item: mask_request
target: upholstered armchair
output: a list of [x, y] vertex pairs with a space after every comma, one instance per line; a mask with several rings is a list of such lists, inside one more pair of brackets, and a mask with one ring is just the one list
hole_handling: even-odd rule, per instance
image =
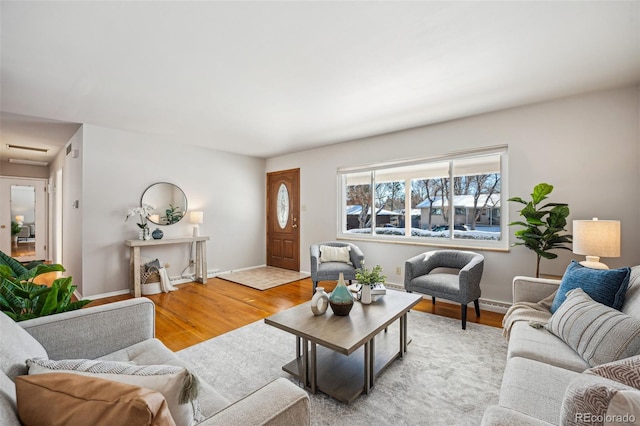
[[[426, 294], [431, 296], [434, 304], [437, 297], [461, 303], [462, 330], [466, 329], [467, 304], [473, 300], [477, 317], [480, 317], [479, 300], [481, 294], [480, 283], [483, 271], [484, 257], [480, 254], [468, 251], [448, 250], [437, 250], [418, 255], [405, 262], [405, 278], [404, 283], [406, 291]], [[437, 268], [447, 268], [457, 270], [459, 273], [443, 272], [437, 271], [432, 273]]]
[[[311, 277], [313, 284], [313, 292], [315, 293], [316, 288], [319, 281], [332, 280], [338, 280], [340, 272], [344, 273], [344, 279], [350, 282], [355, 279], [355, 273], [356, 269], [361, 268], [364, 256], [361, 250], [356, 245], [349, 243], [337, 242], [324, 242], [310, 245], [311, 267]], [[320, 246], [325, 246], [341, 248], [349, 248], [348, 253], [348, 260], [351, 264], [341, 261], [323, 261]], [[335, 258], [329, 257], [330, 260]]]

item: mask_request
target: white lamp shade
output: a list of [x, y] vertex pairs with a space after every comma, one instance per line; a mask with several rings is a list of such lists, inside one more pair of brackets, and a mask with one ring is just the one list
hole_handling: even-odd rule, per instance
[[16, 215], [15, 218], [16, 222], [24, 222], [24, 216], [22, 215]]
[[190, 223], [195, 224], [202, 224], [203, 222], [203, 211], [191, 211], [190, 214]]
[[160, 223], [160, 216], [157, 214], [151, 214], [153, 215], [149, 215], [148, 217], [151, 222], [158, 224]]
[[603, 257], [620, 257], [620, 221], [612, 220], [599, 220], [595, 218], [592, 220], [573, 220], [573, 253], [583, 255]]

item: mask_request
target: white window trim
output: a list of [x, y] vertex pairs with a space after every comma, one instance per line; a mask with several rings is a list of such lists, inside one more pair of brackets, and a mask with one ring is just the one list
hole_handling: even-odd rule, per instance
[[[337, 240], [366, 241], [399, 244], [440, 247], [494, 251], [509, 251], [509, 212], [507, 199], [509, 191], [508, 184], [508, 145], [503, 145], [455, 152], [425, 157], [356, 166], [342, 167], [337, 168], [337, 192], [338, 196], [337, 223]], [[501, 241], [454, 239], [452, 234], [447, 238], [414, 237], [410, 236], [410, 227], [405, 226], [405, 235], [399, 236], [372, 234], [355, 234], [346, 232], [346, 222], [342, 220], [346, 215], [346, 194], [344, 190], [344, 176], [351, 173], [362, 172], [373, 172], [379, 170], [431, 162], [447, 161], [491, 154], [501, 154], [501, 212], [500, 223]], [[409, 216], [411, 211], [410, 198], [405, 195], [405, 210]], [[449, 223], [454, 223], [455, 209], [450, 209]], [[372, 229], [375, 229], [375, 214], [372, 218]], [[372, 173], [372, 193], [374, 186], [374, 173]], [[410, 217], [408, 221], [405, 216], [405, 223], [411, 223]], [[405, 190], [411, 186], [405, 182]], [[449, 174], [451, 177], [451, 162]]]

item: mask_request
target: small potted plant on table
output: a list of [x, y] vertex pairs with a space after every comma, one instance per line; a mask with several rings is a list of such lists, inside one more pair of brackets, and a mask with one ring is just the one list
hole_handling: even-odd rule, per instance
[[355, 279], [362, 285], [361, 294], [361, 303], [366, 304], [370, 304], [372, 301], [372, 289], [378, 284], [384, 284], [386, 281], [386, 276], [382, 275], [382, 267], [378, 264], [370, 270], [366, 269], [363, 260], [362, 263], [362, 267], [356, 270]]

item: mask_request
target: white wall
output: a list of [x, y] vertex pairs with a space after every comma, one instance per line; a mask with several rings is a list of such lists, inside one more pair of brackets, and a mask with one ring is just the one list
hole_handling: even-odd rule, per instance
[[[129, 252], [123, 241], [137, 238], [138, 230], [135, 220], [124, 221], [128, 208], [139, 206], [141, 194], [152, 183], [164, 181], [176, 184], [185, 192], [188, 200], [188, 210], [204, 210], [204, 222], [200, 227], [200, 234], [212, 237], [207, 246], [208, 269], [228, 270], [265, 264], [265, 160], [183, 145], [181, 140], [109, 129], [85, 124], [83, 128], [83, 180], [81, 206], [83, 213], [82, 257], [83, 261], [83, 297], [90, 297], [129, 289]], [[142, 249], [142, 256], [160, 259], [170, 264], [168, 271], [170, 276], [178, 276], [189, 263], [189, 244]], [[161, 227], [166, 237], [191, 236], [192, 228], [187, 216], [177, 224]]]
[[[65, 275], [71, 276], [79, 294], [83, 293], [83, 264], [82, 253], [83, 245], [82, 240], [83, 208], [82, 202], [75, 209], [73, 202], [81, 199], [83, 185], [82, 180], [83, 166], [82, 162], [83, 142], [83, 129], [81, 126], [67, 144], [58, 154], [50, 166], [49, 184], [50, 189], [49, 200], [49, 259], [61, 260], [66, 270]], [[58, 230], [54, 225], [57, 220], [55, 213], [58, 209], [55, 195], [58, 191], [62, 191], [62, 230]], [[78, 150], [79, 154], [75, 159], [72, 155], [66, 155], [66, 148], [70, 143], [73, 150]], [[62, 186], [58, 181], [55, 174], [62, 168]], [[57, 253], [56, 248], [60, 246], [60, 239], [62, 243], [62, 253]]]
[[[511, 109], [414, 129], [352, 141], [298, 153], [267, 159], [267, 172], [301, 167], [301, 269], [310, 271], [308, 248], [312, 242], [336, 239], [337, 218], [336, 171], [338, 167], [362, 165], [387, 160], [426, 156], [473, 148], [505, 144], [509, 145], [509, 196], [528, 197], [535, 183], [546, 182], [555, 186], [550, 201], [570, 203], [571, 215], [568, 220], [596, 217], [603, 219], [619, 219], [622, 223], [622, 257], [617, 259], [602, 259], [611, 267], [640, 264], [640, 195], [638, 190], [640, 162], [639, 96], [637, 87], [588, 94], [525, 107]], [[535, 275], [535, 254], [524, 247], [514, 247], [508, 252], [485, 252], [485, 270], [482, 282], [482, 298], [511, 303], [511, 282], [514, 275]], [[435, 247], [358, 241], [370, 265], [381, 263], [391, 283], [402, 284], [404, 273], [404, 260]], [[567, 251], [559, 251], [557, 260], [542, 260], [541, 272], [560, 276], [571, 258], [580, 258]], [[509, 203], [509, 217], [513, 220], [518, 217], [516, 204]], [[397, 266], [403, 267], [400, 275], [394, 274]], [[511, 229], [510, 242], [516, 241]]]

